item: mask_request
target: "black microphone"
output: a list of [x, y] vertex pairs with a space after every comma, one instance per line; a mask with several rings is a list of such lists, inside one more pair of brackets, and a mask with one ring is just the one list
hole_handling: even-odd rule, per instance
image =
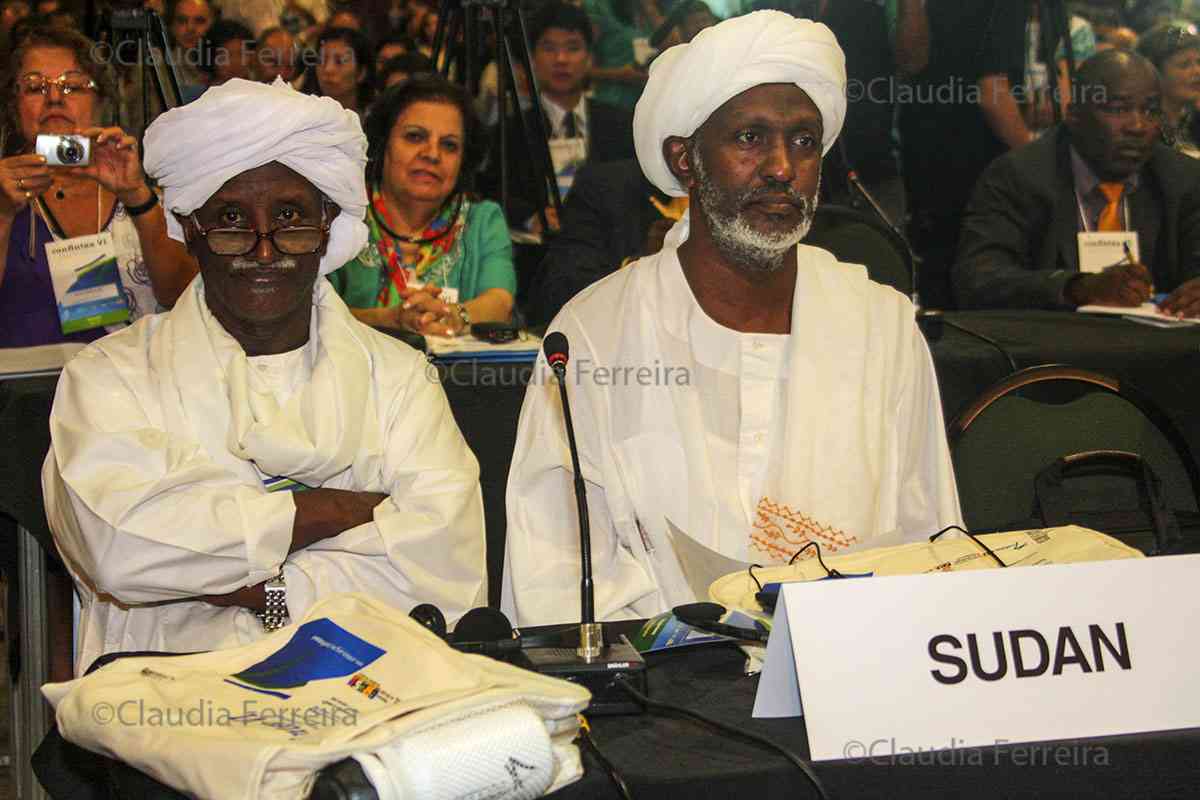
[[672, 611], [673, 615], [682, 622], [693, 627], [713, 633], [743, 640], [767, 642], [770, 634], [756, 622], [756, 628], [747, 628], [720, 623], [719, 619], [726, 613], [726, 607], [710, 602], [698, 602], [677, 606]]
[[543, 341], [543, 350], [548, 364], [555, 373], [559, 387], [567, 437], [574, 473], [574, 486], [579, 520], [581, 555], [581, 619], [579, 655], [585, 658], [596, 658], [603, 646], [603, 636], [601, 626], [595, 623], [589, 516], [586, 498], [586, 490], [582, 474], [566, 388], [566, 368], [569, 358], [569, 344], [565, 335], [557, 330], [548, 334]]
[[486, 606], [469, 610], [459, 620], [451, 637], [451, 644], [484, 641], [513, 640], [513, 629], [510, 621], [501, 610]]
[[451, 647], [459, 651], [487, 655], [500, 655], [521, 649], [523, 641], [514, 637], [511, 622], [501, 610], [490, 607], [480, 607], [469, 610], [458, 622], [448, 642]]
[[429, 603], [423, 603], [414, 607], [410, 612], [410, 617], [431, 631], [441, 639], [447, 639], [447, 625], [444, 615], [438, 607]]
[[660, 26], [651, 33], [648, 42], [651, 47], [657, 48], [684, 19], [691, 9], [691, 3], [684, 0], [677, 3], [676, 7], [671, 11]]

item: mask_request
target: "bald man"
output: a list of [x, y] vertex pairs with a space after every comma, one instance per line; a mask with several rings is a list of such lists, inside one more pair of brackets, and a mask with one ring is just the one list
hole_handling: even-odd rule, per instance
[[[645, 617], [706, 596], [711, 571], [696, 564], [783, 563], [811, 542], [827, 554], [918, 539], [961, 519], [931, 359], [905, 296], [869, 280], [863, 267], [839, 263], [830, 253], [802, 244], [815, 212], [822, 157], [837, 139], [846, 110], [844, 57], [826, 26], [768, 10], [725, 21], [657, 58], [635, 114], [635, 139], [641, 168], [660, 191], [689, 198], [690, 211], [669, 233], [663, 249], [601, 280], [568, 302], [549, 327], [567, 335], [572, 347], [567, 377], [590, 513], [597, 619]], [[526, 395], [507, 489], [508, 529], [502, 605], [522, 625], [578, 620], [579, 550], [571, 469], [556, 387], [543, 359]]]
[[[1112, 50], [1095, 55], [1078, 69], [1068, 120], [1034, 143], [997, 159], [980, 178], [966, 216], [953, 278], [959, 305], [968, 308], [1020, 308], [1071, 309], [1083, 305], [1137, 306], [1152, 299], [1152, 290], [1162, 311], [1179, 316], [1200, 317], [1200, 164], [1161, 143], [1162, 100], [1158, 75], [1151, 63], [1137, 54]], [[1111, 265], [1098, 272], [1080, 272], [1080, 246], [1089, 233], [1137, 233], [1137, 259], [1113, 256]]]

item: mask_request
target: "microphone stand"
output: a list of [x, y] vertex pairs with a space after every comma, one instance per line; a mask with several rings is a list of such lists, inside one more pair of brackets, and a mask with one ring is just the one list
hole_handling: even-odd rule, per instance
[[904, 245], [907, 252], [911, 281], [911, 292], [910, 297], [917, 315], [920, 316], [922, 310], [919, 298], [917, 260], [916, 255], [907, 237], [903, 232], [891, 219], [861, 181], [856, 170], [851, 165], [844, 138], [839, 138], [838, 143], [840, 153], [846, 173], [847, 185], [862, 198], [884, 225], [894, 233]]
[[527, 647], [521, 651], [530, 668], [542, 674], [573, 681], [592, 692], [589, 714], [639, 713], [644, 710], [637, 698], [647, 690], [645, 661], [625, 636], [610, 644], [605, 644], [602, 624], [595, 621], [590, 528], [585, 483], [582, 474], [566, 385], [566, 366], [569, 360], [569, 344], [564, 334], [556, 331], [548, 334], [543, 343], [545, 358], [557, 381], [574, 476], [574, 488], [578, 512], [581, 553], [581, 621], [579, 627], [579, 645], [574, 651], [563, 647]]
[[574, 474], [574, 488], [579, 519], [582, 575], [580, 588], [581, 604], [580, 642], [576, 652], [582, 658], [588, 661], [598, 658], [601, 654], [604, 646], [602, 625], [594, 621], [594, 589], [592, 573], [589, 511], [586, 500], [586, 489], [582, 476], [569, 404], [566, 391], [565, 360], [558, 360], [551, 365], [557, 379]]

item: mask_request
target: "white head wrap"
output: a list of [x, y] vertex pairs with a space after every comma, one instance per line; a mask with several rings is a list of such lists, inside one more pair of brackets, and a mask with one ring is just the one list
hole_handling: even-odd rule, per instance
[[648, 82], [636, 107], [634, 118], [634, 140], [639, 163], [647, 178], [669, 196], [685, 196], [687, 192], [671, 173], [662, 154], [662, 144], [669, 136], [690, 137], [721, 105], [746, 90], [765, 83], [794, 83], [807, 93], [823, 117], [823, 152], [828, 152], [841, 130], [847, 109], [845, 57], [833, 34], [824, 24], [796, 18], [780, 11], [759, 11], [723, 22], [700, 33], [691, 43], [678, 45], [665, 51], [651, 64]]
[[[165, 209], [186, 215], [198, 209], [232, 177], [271, 162], [279, 162], [303, 176], [342, 210], [332, 223], [327, 250], [319, 265], [322, 276], [338, 268], [358, 254], [367, 242], [365, 171], [367, 142], [356, 114], [330, 98], [301, 94], [278, 79], [273, 86], [236, 78], [206, 91], [199, 99], [161, 114], [145, 133], [145, 171], [163, 187]], [[168, 232], [173, 239], [184, 241], [183, 229], [172, 213], [166, 213]]]

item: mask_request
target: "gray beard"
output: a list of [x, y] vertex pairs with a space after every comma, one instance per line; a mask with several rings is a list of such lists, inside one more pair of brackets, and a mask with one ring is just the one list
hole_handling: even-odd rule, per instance
[[[786, 255], [810, 230], [818, 203], [819, 187], [812, 197], [797, 197], [802, 213], [801, 221], [791, 230], [776, 234], [767, 234], [756, 230], [738, 213], [728, 214], [722, 207], [725, 196], [709, 179], [697, 147], [690, 156], [698, 182], [698, 199], [707, 219], [714, 243], [724, 258], [750, 272], [761, 273], [774, 273], [784, 266]], [[741, 207], [753, 194], [753, 189], [736, 197], [735, 207]]]

